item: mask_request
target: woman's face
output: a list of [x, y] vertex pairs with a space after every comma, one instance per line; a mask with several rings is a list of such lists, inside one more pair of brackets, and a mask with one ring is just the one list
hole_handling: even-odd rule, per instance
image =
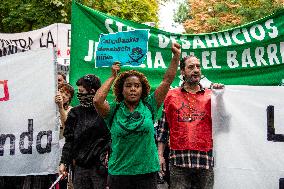
[[71, 99], [71, 94], [64, 90], [63, 89], [59, 89], [59, 91], [63, 99], [63, 104], [69, 103], [69, 102]]
[[64, 83], [65, 81], [65, 80], [62, 75], [58, 74], [57, 76], [58, 84], [59, 85]]
[[142, 84], [137, 76], [129, 76], [131, 77], [127, 77], [123, 85], [123, 89], [122, 93], [126, 102], [133, 103], [138, 102], [140, 100], [142, 93]]

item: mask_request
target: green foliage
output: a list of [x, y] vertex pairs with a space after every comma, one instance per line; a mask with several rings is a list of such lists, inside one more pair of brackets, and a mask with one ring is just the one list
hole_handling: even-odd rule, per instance
[[278, 10], [283, 9], [283, 5], [280, 4], [282, 3], [276, 3], [275, 1], [271, 0], [256, 0], [250, 1], [244, 0], [240, 0], [241, 5], [237, 10], [236, 8], [235, 13], [243, 17], [242, 24], [256, 20], [257, 20], [265, 16], [267, 16], [273, 13], [273, 12], [277, 12]]
[[39, 1], [35, 0], [26, 1], [22, 0], [16, 0], [12, 1], [8, 0], [4, 0], [4, 1], [0, 6], [0, 32], [14, 33], [15, 32], [23, 32], [41, 28], [48, 25], [61, 22], [66, 23], [70, 22], [70, 14], [71, 0], [43, 0]]
[[[1, 0], [4, 1], [0, 3], [0, 32], [9, 33], [22, 32], [29, 31], [41, 28], [49, 25], [55, 23], [70, 23], [71, 17], [71, 8], [72, 0], [40, 0], [42, 1], [34, 0]], [[158, 22], [157, 12], [158, 12], [158, 0], [143, 0], [145, 1], [137, 0], [76, 0], [85, 5], [93, 8], [99, 11], [113, 15], [124, 19], [131, 20], [141, 23], [146, 22]]]
[[154, 0], [143, 0], [145, 1], [137, 0], [80, 0], [82, 1], [77, 1], [79, 2], [93, 8], [102, 12], [107, 13], [114, 16], [117, 16], [123, 19], [132, 20], [136, 22], [142, 23], [145, 22], [153, 22], [157, 23], [158, 21], [157, 13], [158, 11], [158, 1]]
[[184, 2], [182, 3], [180, 3], [180, 4], [177, 11], [174, 14], [174, 21], [178, 23], [183, 23], [186, 19], [190, 19], [191, 18], [188, 14], [189, 11], [189, 7], [188, 3]]

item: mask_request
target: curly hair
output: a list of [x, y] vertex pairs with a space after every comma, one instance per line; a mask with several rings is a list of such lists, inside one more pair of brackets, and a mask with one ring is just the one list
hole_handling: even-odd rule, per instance
[[124, 97], [122, 93], [123, 91], [123, 87], [125, 80], [129, 77], [134, 76], [138, 77], [142, 85], [142, 90], [141, 99], [143, 100], [149, 95], [150, 91], [150, 85], [145, 75], [142, 73], [135, 70], [128, 70], [130, 71], [126, 71], [120, 74], [115, 81], [113, 88], [113, 92], [116, 98], [114, 99], [118, 102], [122, 102], [124, 99]]

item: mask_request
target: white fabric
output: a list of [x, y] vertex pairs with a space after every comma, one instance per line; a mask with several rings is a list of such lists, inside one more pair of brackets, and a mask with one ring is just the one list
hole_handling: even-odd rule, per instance
[[[69, 71], [70, 58], [71, 36], [71, 24], [56, 23], [40, 29], [27, 32], [17, 33], [0, 33], [0, 57], [8, 56], [24, 51], [51, 48], [55, 48], [57, 52], [57, 61], [61, 66], [66, 66]], [[66, 70], [61, 70], [64, 71]]]
[[[39, 50], [33, 50], [0, 58], [0, 80], [8, 80], [9, 99], [6, 101], [0, 101], [0, 138], [0, 152], [1, 150], [1, 141], [5, 143], [3, 156], [0, 156], [1, 163], [0, 170], [0, 176], [15, 175], [40, 174], [48, 174], [57, 172], [60, 150], [58, 141], [59, 135], [58, 120], [56, 114], [56, 105], [54, 101], [54, 97], [56, 93], [56, 69], [54, 49], [41, 49]], [[32, 144], [32, 154], [22, 154], [19, 148], [20, 137], [24, 132], [28, 132], [28, 119], [33, 119], [33, 123]], [[37, 141], [37, 137], [40, 131], [52, 131], [51, 151], [42, 154], [38, 153], [36, 146]], [[15, 136], [15, 154], [10, 156], [10, 139], [3, 140], [3, 135], [11, 134]], [[47, 143], [47, 134], [42, 136], [40, 147], [45, 148]], [[28, 137], [24, 135], [24, 148], [28, 149], [29, 144]], [[0, 92], [4, 88], [0, 85]]]
[[284, 102], [283, 98], [284, 94], [284, 87], [273, 87], [263, 86], [259, 87], [247, 86], [226, 86], [223, 94], [219, 91], [213, 93], [212, 105], [214, 134], [215, 172], [215, 189], [279, 189], [279, 179], [284, 177], [284, 142], [275, 142], [267, 140], [267, 117], [266, 108], [270, 105], [274, 106], [275, 134], [284, 134]]

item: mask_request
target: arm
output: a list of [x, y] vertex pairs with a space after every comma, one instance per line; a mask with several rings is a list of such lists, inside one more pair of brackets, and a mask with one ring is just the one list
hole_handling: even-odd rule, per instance
[[67, 174], [66, 169], [68, 165], [72, 163], [72, 152], [74, 136], [74, 128], [77, 122], [76, 116], [72, 110], [71, 110], [65, 124], [66, 127], [64, 131], [65, 143], [63, 147], [62, 152], [60, 164], [59, 169], [59, 174], [63, 174], [65, 177]]
[[168, 122], [166, 120], [166, 116], [164, 110], [162, 116], [158, 122], [157, 133], [158, 151], [159, 158], [161, 171], [161, 172], [163, 175], [166, 170], [166, 165], [164, 157], [164, 151], [166, 146], [168, 142], [169, 135], [169, 131]]
[[63, 99], [59, 92], [58, 92], [55, 97], [55, 101], [59, 109], [60, 117], [61, 124], [63, 127], [63, 128], [65, 127], [64, 124], [67, 118], [67, 114], [64, 109], [63, 103]]
[[160, 164], [160, 168], [163, 175], [166, 170], [166, 164], [164, 156], [163, 157], [164, 151], [166, 144], [162, 142], [158, 142], [158, 153]]
[[61, 97], [60, 93], [57, 93], [55, 97], [55, 101], [59, 109], [60, 117], [61, 124], [64, 129], [65, 127], [65, 122], [67, 118], [68, 112], [69, 112], [71, 108], [70, 105], [66, 111], [64, 108], [62, 95]]
[[110, 110], [109, 104], [106, 102], [106, 98], [109, 91], [112, 85], [120, 70], [120, 66], [118, 62], [115, 62], [112, 66], [112, 73], [111, 75], [97, 91], [94, 97], [93, 102], [95, 107], [97, 111], [100, 116], [105, 117], [107, 116]]
[[167, 93], [170, 88], [170, 86], [174, 79], [176, 75], [177, 69], [178, 68], [181, 51], [181, 48], [179, 44], [175, 43], [173, 43], [172, 46], [172, 51], [174, 55], [171, 61], [171, 63], [165, 74], [161, 83], [155, 92], [155, 98], [157, 102], [157, 107], [159, 108], [163, 102], [164, 99]]

